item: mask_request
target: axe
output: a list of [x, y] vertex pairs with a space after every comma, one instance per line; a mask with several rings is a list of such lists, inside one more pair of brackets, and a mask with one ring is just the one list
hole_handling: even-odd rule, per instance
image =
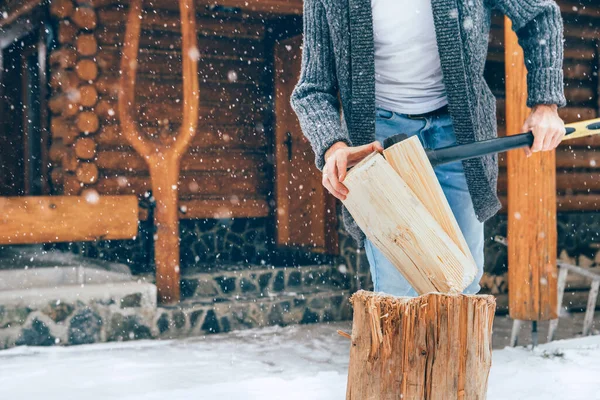
[[[438, 165], [480, 157], [532, 145], [534, 141], [534, 136], [532, 132], [518, 134], [465, 144], [454, 145], [437, 149], [426, 149], [427, 156], [433, 168]], [[569, 140], [593, 135], [600, 134], [600, 118], [595, 120], [582, 121], [565, 125], [566, 130], [566, 134], [562, 140], [563, 142]], [[398, 134], [385, 139], [383, 146], [386, 149], [408, 138], [407, 134]]]

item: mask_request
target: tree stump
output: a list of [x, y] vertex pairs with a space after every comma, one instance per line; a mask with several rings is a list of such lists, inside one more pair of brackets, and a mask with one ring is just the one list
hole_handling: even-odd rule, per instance
[[485, 399], [492, 354], [492, 327], [495, 310], [495, 297], [488, 295], [455, 295], [432, 293], [414, 298], [398, 297], [363, 291], [359, 291], [350, 298], [354, 308], [352, 339], [346, 400], [435, 399], [445, 400], [458, 399]]

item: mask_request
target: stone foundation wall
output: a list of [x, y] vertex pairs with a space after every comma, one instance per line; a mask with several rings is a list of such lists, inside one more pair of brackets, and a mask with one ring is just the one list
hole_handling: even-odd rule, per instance
[[121, 284], [107, 284], [29, 289], [30, 290], [0, 292], [0, 349], [23, 345], [34, 346], [69, 345], [86, 344], [109, 341], [117, 341], [152, 338], [154, 336], [151, 328], [156, 314], [156, 289], [154, 285], [134, 282]]

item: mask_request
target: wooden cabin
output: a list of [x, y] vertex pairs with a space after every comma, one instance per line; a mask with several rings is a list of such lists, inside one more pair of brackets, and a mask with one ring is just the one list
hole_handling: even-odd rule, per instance
[[[323, 190], [310, 147], [303, 137], [288, 100], [300, 70], [302, 19], [301, 0], [196, 1], [200, 97], [198, 130], [182, 162], [178, 187], [181, 249], [182, 299], [200, 295], [197, 275], [218, 277], [220, 296], [244, 293], [244, 285], [231, 276], [235, 270], [259, 271], [247, 278], [246, 287], [268, 285], [281, 291], [304, 285], [307, 279], [319, 280], [330, 291], [349, 291], [370, 286], [367, 260], [340, 225], [335, 201]], [[153, 274], [153, 206], [148, 166], [122, 134], [118, 111], [119, 75], [129, 0], [7, 0], [0, 7], [0, 61], [0, 196], [47, 195], [136, 195], [140, 202], [139, 233], [134, 240], [61, 244], [56, 246], [85, 255], [126, 263], [138, 274]], [[181, 26], [177, 2], [169, 0], [146, 0], [144, 4], [138, 61], [135, 116], [142, 130], [155, 142], [173, 136], [182, 123]], [[598, 136], [563, 145], [557, 152], [557, 204], [559, 212], [559, 253], [594, 268], [600, 230], [600, 183], [596, 149], [600, 146]], [[566, 45], [565, 60], [566, 94], [570, 104], [559, 112], [568, 123], [597, 117], [600, 111], [600, 6], [593, 0], [558, 0], [565, 20]], [[486, 76], [498, 100], [498, 121], [503, 135], [504, 110], [503, 18], [494, 16]], [[491, 241], [486, 251], [488, 272], [483, 287], [496, 293], [505, 291], [506, 254], [501, 246]], [[506, 216], [502, 213], [487, 224], [488, 237], [506, 234]], [[506, 197], [506, 175], [501, 174], [498, 191], [504, 202]]]

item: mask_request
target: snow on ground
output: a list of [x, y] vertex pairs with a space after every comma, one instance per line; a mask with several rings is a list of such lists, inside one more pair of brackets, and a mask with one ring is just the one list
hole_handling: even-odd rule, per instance
[[[267, 328], [177, 341], [149, 341], [102, 344], [62, 348], [18, 348], [0, 351], [0, 399], [85, 399], [156, 400], [161, 399], [276, 400], [329, 400], [344, 399], [349, 348], [347, 340], [337, 335], [336, 329], [350, 330], [348, 324], [333, 324]], [[555, 342], [540, 346], [534, 351], [508, 348], [494, 352], [488, 399], [600, 399], [600, 335], [586, 338]]]

